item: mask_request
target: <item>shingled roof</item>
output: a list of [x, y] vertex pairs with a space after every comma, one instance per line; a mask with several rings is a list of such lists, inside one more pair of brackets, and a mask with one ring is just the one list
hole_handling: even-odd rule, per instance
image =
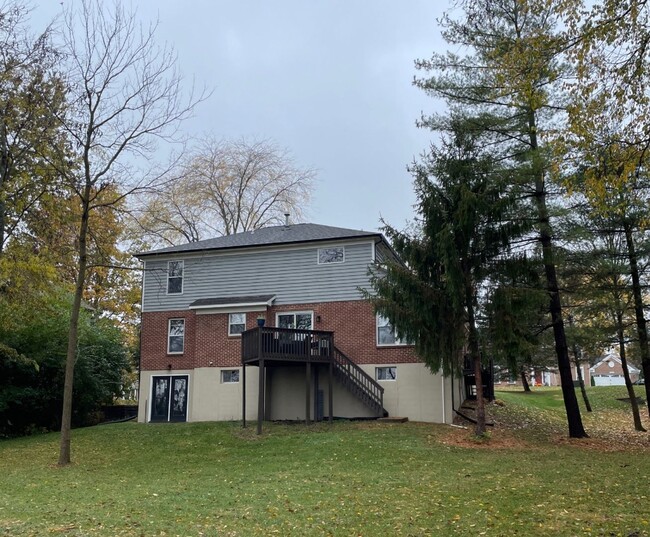
[[196, 242], [134, 254], [139, 258], [150, 256], [178, 253], [212, 250], [217, 250], [297, 243], [369, 237], [375, 237], [380, 240], [384, 239], [380, 233], [334, 227], [309, 223], [303, 223], [262, 228], [257, 230], [244, 232]]

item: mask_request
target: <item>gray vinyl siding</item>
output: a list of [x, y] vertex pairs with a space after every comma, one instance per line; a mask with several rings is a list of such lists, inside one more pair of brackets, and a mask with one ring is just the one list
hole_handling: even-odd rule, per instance
[[[372, 255], [372, 245], [371, 241], [350, 243], [342, 241], [299, 248], [267, 249], [256, 251], [217, 253], [206, 253], [202, 256], [178, 254], [160, 259], [146, 259], [143, 298], [143, 311], [185, 310], [195, 300], [204, 298], [271, 294], [276, 295], [275, 305], [334, 301], [357, 300], [362, 298], [358, 288], [369, 288], [367, 271]], [[167, 261], [184, 259], [183, 293], [167, 295]], [[317, 249], [324, 246], [345, 246], [345, 263], [318, 264]]]
[[388, 249], [382, 243], [378, 243], [376, 247], [375, 252], [375, 257], [377, 262], [381, 264], [386, 262], [390, 257], [390, 253]]
[[395, 256], [392, 250], [383, 242], [379, 242], [376, 246], [375, 253], [375, 258], [377, 262], [381, 264], [391, 262], [399, 261]]

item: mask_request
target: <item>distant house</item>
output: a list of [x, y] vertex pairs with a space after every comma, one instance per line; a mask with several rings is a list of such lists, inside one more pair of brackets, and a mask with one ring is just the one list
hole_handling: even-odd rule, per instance
[[387, 414], [427, 422], [452, 422], [454, 392], [457, 404], [462, 385], [432, 373], [417, 357], [412, 346], [400, 340], [387, 320], [375, 315], [372, 307], [361, 295], [360, 289], [369, 287], [368, 266], [396, 256], [382, 234], [307, 223], [266, 228], [138, 254], [144, 269], [142, 316], [139, 421], [208, 421], [251, 419], [289, 420], [320, 419], [332, 412], [335, 417], [378, 417]]
[[[589, 370], [595, 386], [625, 385], [622, 363], [620, 358], [615, 353], [610, 353], [606, 355]], [[632, 382], [636, 382], [639, 378], [640, 370], [628, 363], [628, 369], [630, 376]]]
[[[621, 385], [625, 385], [621, 360], [616, 353], [608, 353], [593, 366], [591, 368], [586, 361], [580, 362], [580, 370], [583, 381], [586, 386], [593, 385], [598, 386]], [[528, 374], [529, 383], [533, 386], [560, 386], [561, 382], [560, 375], [556, 368], [546, 368], [548, 369], [531, 371]], [[521, 385], [521, 381], [519, 377], [511, 379], [507, 376], [507, 370], [503, 370], [506, 372], [497, 380], [497, 384], [508, 383], [506, 384]], [[640, 370], [627, 362], [632, 383], [639, 380]], [[574, 363], [571, 363], [571, 376], [575, 383], [579, 380], [577, 370]]]
[[[559, 372], [556, 367], [533, 368], [525, 373], [530, 386], [561, 386], [561, 380]], [[522, 383], [520, 374], [512, 377], [507, 368], [500, 368], [495, 382], [498, 385], [509, 385], [522, 386]], [[590, 374], [588, 362], [580, 362], [580, 372], [585, 385], [590, 385]], [[579, 380], [577, 370], [573, 361], [570, 365], [571, 377], [575, 383]]]
[[[552, 368], [538, 373], [536, 377], [537, 385], [552, 386], [561, 386], [561, 379], [557, 368]], [[588, 362], [582, 361], [580, 364], [580, 371], [583, 381], [586, 386], [590, 386], [591, 378], [590, 368]], [[575, 382], [579, 381], [578, 374], [576, 367], [572, 360], [570, 367], [571, 373], [571, 377]]]

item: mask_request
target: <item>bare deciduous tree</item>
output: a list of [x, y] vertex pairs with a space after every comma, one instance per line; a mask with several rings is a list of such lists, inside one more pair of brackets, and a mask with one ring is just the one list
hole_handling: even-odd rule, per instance
[[68, 114], [60, 119], [71, 141], [75, 159], [74, 164], [60, 170], [81, 206], [76, 239], [78, 266], [70, 324], [65, 374], [59, 465], [69, 464], [71, 459], [70, 440], [73, 380], [76, 353], [79, 315], [88, 269], [88, 240], [92, 233], [90, 215], [98, 209], [114, 208], [129, 195], [155, 182], [155, 175], [139, 171], [151, 168], [148, 162], [159, 141], [172, 139], [180, 122], [188, 116], [197, 100], [191, 94], [184, 100], [174, 50], [155, 44], [156, 23], [146, 27], [140, 26], [134, 13], [125, 11], [118, 1], [109, 8], [98, 0], [83, 0], [76, 11], [71, 8], [66, 12], [63, 34], [63, 48], [68, 59], [67, 70], [70, 104]]
[[250, 142], [244, 139], [225, 141], [207, 139], [185, 157], [172, 178], [158, 191], [145, 197], [138, 212], [138, 225], [148, 245], [170, 245], [201, 240], [213, 236], [227, 235], [282, 223], [286, 212], [291, 213], [293, 221], [301, 221], [310, 199], [315, 175], [314, 171], [296, 166], [289, 153], [267, 140]]

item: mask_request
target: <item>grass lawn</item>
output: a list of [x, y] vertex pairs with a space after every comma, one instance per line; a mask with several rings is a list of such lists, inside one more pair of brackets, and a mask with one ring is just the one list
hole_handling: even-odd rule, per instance
[[[57, 469], [58, 433], [0, 442], [0, 535], [137, 536], [334, 535], [338, 536], [557, 535], [647, 536], [650, 529], [650, 450], [647, 432], [639, 442], [612, 444], [604, 437], [581, 441], [558, 441], [562, 410], [554, 402], [559, 390], [545, 390], [530, 396], [514, 392], [497, 394], [503, 405], [492, 405], [497, 425], [488, 441], [475, 443], [466, 430], [448, 426], [411, 423], [341, 422], [311, 426], [271, 424], [261, 438], [233, 423], [209, 423], [150, 425], [123, 423], [73, 431], [73, 466]], [[602, 417], [620, 411], [611, 388], [598, 388], [605, 405], [598, 404]], [[527, 420], [528, 426], [517, 427], [518, 418]]]

